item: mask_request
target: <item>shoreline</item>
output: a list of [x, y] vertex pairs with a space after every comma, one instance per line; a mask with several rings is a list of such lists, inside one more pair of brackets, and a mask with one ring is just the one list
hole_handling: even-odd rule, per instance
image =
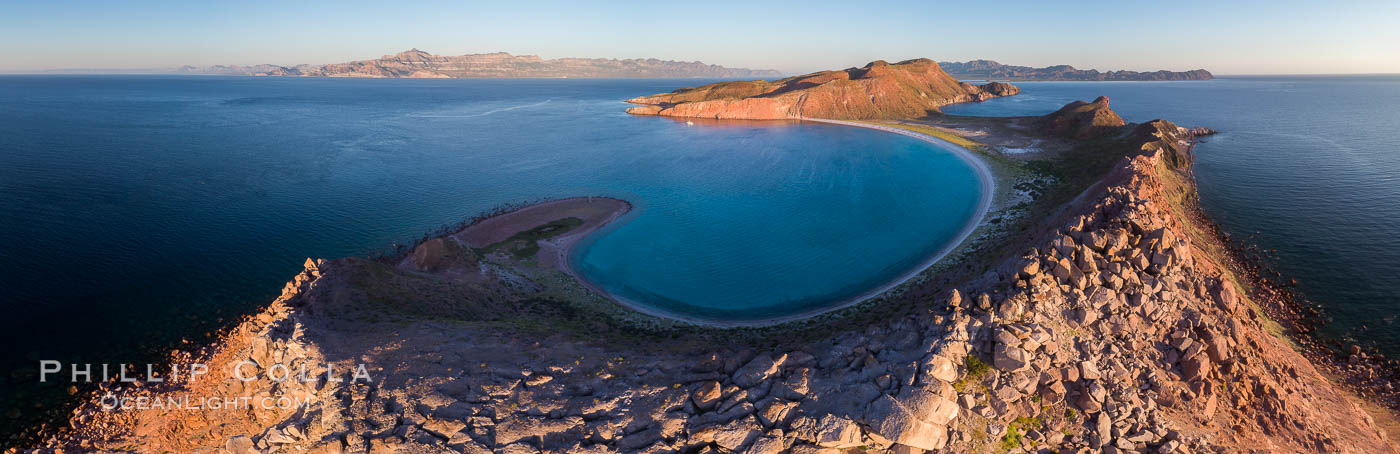
[[[963, 244], [983, 222], [990, 211], [995, 196], [996, 186], [995, 176], [984, 160], [971, 151], [945, 140], [933, 136], [892, 127], [851, 121], [808, 118], [798, 120], [842, 126], [865, 128], [902, 135], [920, 140], [952, 153], [972, 167], [980, 182], [982, 191], [978, 203], [977, 214], [969, 218], [956, 237], [928, 258], [908, 271], [881, 285], [860, 294], [821, 308], [783, 316], [749, 320], [736, 320], [728, 321], [697, 317], [654, 308], [609, 292], [587, 279], [573, 267], [570, 260], [574, 248], [582, 238], [604, 228], [631, 209], [607, 220], [603, 226], [549, 240], [543, 243], [552, 245], [557, 258], [556, 267], [578, 281], [587, 288], [632, 311], [651, 316], [709, 328], [760, 328], [808, 319], [854, 306], [878, 297], [906, 283], [940, 261]], [[567, 243], [560, 247], [556, 243], [567, 239]]]
[[1400, 378], [1400, 365], [1375, 349], [1361, 348], [1358, 342], [1345, 342], [1338, 338], [1329, 338], [1318, 331], [1326, 323], [1316, 314], [1311, 314], [1298, 295], [1289, 285], [1265, 277], [1273, 268], [1246, 251], [1248, 243], [1232, 241], [1229, 234], [1197, 204], [1190, 214], [1224, 247], [1225, 257], [1222, 266], [1254, 290], [1247, 293], [1256, 304], [1260, 316], [1277, 324], [1285, 331], [1279, 334], [1293, 342], [1292, 348], [1311, 364], [1325, 374], [1330, 382], [1373, 405], [1373, 407], [1362, 406], [1377, 422], [1389, 422], [1382, 427], [1390, 437], [1400, 438], [1400, 422], [1394, 419], [1400, 409], [1400, 388], [1393, 386]]

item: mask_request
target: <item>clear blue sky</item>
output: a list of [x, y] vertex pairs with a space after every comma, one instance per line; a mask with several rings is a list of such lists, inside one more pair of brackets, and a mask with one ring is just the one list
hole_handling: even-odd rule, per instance
[[1070, 64], [1082, 68], [1147, 70], [1204, 68], [1223, 74], [1308, 73], [1400, 73], [1400, 0], [1319, 2], [1301, 1], [1172, 1], [882, 2], [878, 1], [734, 2], [711, 1], [559, 2], [504, 1], [500, 2], [278, 1], [24, 1], [0, 0], [0, 73], [59, 68], [160, 68], [186, 64], [327, 63], [372, 58], [414, 47], [442, 55], [502, 51], [546, 57], [650, 57], [779, 70], [792, 73], [858, 65], [874, 59], [897, 60], [924, 56], [940, 60], [994, 59], [1004, 63], [1030, 65]]

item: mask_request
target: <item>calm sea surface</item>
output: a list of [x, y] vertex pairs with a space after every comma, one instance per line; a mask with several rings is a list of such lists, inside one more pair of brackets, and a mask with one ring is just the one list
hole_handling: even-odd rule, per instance
[[1205, 126], [1222, 131], [1197, 148], [1197, 178], [1204, 208], [1228, 233], [1267, 250], [1277, 249], [1275, 267], [1298, 282], [1301, 295], [1322, 306], [1330, 319], [1324, 334], [1379, 347], [1390, 356], [1400, 354], [1400, 327], [1396, 323], [1400, 310], [1400, 76], [1232, 77], [1196, 82], [1119, 82], [1097, 83], [1063, 82], [1017, 83], [1024, 90], [1022, 95], [944, 109], [947, 113], [965, 115], [1038, 115], [1048, 113], [1073, 100], [1090, 100], [1099, 95], [1110, 96], [1112, 109], [1134, 122], [1163, 118], [1185, 126]]
[[578, 250], [575, 261], [592, 281], [631, 300], [686, 314], [721, 319], [759, 318], [808, 310], [858, 295], [909, 271], [955, 237], [975, 210], [981, 189], [971, 167], [950, 152], [904, 136], [832, 125], [746, 122], [692, 125], [663, 118], [628, 116], [620, 100], [704, 81], [648, 80], [374, 80], [121, 76], [0, 76], [0, 301], [5, 371], [35, 369], [37, 359], [112, 363], [141, 360], [136, 351], [188, 337], [274, 298], [307, 257], [365, 255], [504, 203], [583, 195], [613, 196], [634, 202], [636, 209], [624, 224]]

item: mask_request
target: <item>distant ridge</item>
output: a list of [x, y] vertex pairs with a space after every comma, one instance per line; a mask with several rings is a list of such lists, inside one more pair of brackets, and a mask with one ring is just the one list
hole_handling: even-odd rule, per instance
[[1027, 81], [1040, 80], [1115, 81], [1156, 81], [1179, 80], [1209, 80], [1214, 78], [1209, 71], [1201, 69], [1179, 72], [1161, 70], [1152, 72], [1142, 72], [1121, 70], [1104, 72], [1092, 69], [1083, 70], [1067, 65], [1060, 65], [1038, 68], [1023, 66], [1006, 65], [990, 60], [973, 60], [965, 62], [939, 62], [940, 66], [952, 76], [962, 79], [1001, 79]]
[[339, 64], [283, 66], [265, 64], [248, 66], [234, 65], [219, 65], [204, 67], [185, 66], [178, 69], [178, 73], [197, 74], [270, 76], [385, 78], [598, 78], [623, 77], [648, 78], [721, 77], [771, 77], [782, 76], [778, 71], [731, 68], [697, 62], [687, 62], [651, 59], [621, 59], [577, 58], [544, 59], [533, 55], [517, 56], [502, 52], [453, 56], [442, 56], [414, 49], [392, 55], [386, 55], [378, 59], [356, 61]]

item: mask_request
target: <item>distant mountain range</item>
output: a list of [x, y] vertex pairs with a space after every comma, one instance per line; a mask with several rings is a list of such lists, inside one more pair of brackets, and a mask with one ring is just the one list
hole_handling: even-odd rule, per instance
[[1033, 80], [1068, 81], [1155, 81], [1178, 80], [1209, 80], [1214, 78], [1209, 71], [1201, 69], [1179, 72], [1161, 70], [1152, 72], [1142, 72], [1121, 70], [1104, 72], [1096, 70], [1081, 70], [1068, 65], [1060, 65], [1038, 68], [1023, 66], [1006, 65], [990, 60], [974, 60], [966, 62], [938, 62], [944, 71], [959, 79], [999, 79], [1029, 81]]
[[686, 62], [651, 59], [611, 59], [577, 58], [543, 59], [534, 55], [516, 56], [504, 52], [455, 56], [444, 56], [432, 54], [416, 49], [376, 59], [334, 64], [283, 66], [265, 64], [249, 66], [235, 65], [218, 65], [206, 67], [185, 66], [178, 69], [179, 73], [230, 75], [322, 77], [389, 78], [601, 78], [627, 77], [631, 78], [742, 77], [775, 77], [783, 75], [775, 70], [755, 70], [740, 68], [729, 68], [697, 62]]

